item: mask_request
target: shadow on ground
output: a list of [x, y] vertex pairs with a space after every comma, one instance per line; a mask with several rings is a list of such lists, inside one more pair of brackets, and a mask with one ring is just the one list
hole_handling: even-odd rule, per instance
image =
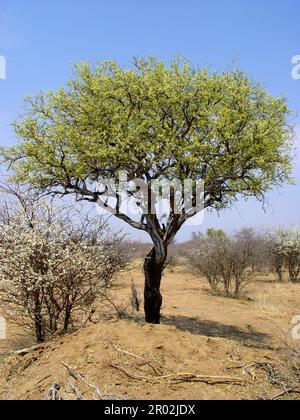
[[270, 335], [255, 331], [249, 331], [243, 330], [235, 326], [227, 325], [212, 321], [197, 319], [199, 318], [180, 316], [163, 316], [162, 320], [162, 324], [174, 326], [180, 330], [186, 331], [203, 336], [217, 338], [222, 338], [237, 341], [246, 346], [258, 348], [269, 349], [268, 345], [272, 339]]

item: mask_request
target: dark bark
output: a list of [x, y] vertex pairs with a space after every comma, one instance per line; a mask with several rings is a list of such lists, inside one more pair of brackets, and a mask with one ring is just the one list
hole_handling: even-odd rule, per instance
[[45, 341], [43, 327], [41, 318], [38, 314], [35, 318], [35, 325], [36, 335], [37, 343], [43, 343]]
[[145, 282], [144, 297], [144, 301], [145, 319], [147, 323], [158, 324], [160, 323], [160, 312], [162, 304], [162, 296], [160, 292], [161, 280], [163, 271], [165, 266], [166, 256], [166, 250], [158, 247], [154, 247], [149, 253], [146, 258], [144, 264]]
[[55, 316], [51, 316], [49, 321], [50, 325], [49, 324], [51, 334], [55, 334], [57, 331], [57, 318], [56, 320]]
[[64, 326], [64, 331], [65, 333], [69, 330], [68, 329], [71, 319], [72, 309], [73, 309], [71, 304], [67, 304], [65, 311]]
[[42, 309], [39, 294], [37, 291], [35, 294], [35, 299], [34, 318], [35, 326], [36, 338], [38, 343], [43, 343], [45, 340], [44, 328], [43, 324]]

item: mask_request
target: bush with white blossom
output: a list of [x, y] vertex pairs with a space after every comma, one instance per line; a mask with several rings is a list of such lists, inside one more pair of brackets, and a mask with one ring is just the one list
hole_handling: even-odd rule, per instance
[[99, 291], [108, 287], [115, 272], [123, 268], [126, 263], [126, 257], [116, 250], [116, 240], [113, 244], [102, 240], [96, 233], [92, 239], [90, 234], [84, 235], [80, 228], [80, 224], [76, 227], [58, 211], [54, 211], [46, 205], [35, 213], [35, 217], [29, 221], [28, 216], [25, 211], [20, 211], [9, 224], [5, 223], [0, 224], [0, 300], [5, 302], [7, 311], [14, 320], [29, 328], [35, 335], [38, 342], [42, 342], [54, 334], [67, 332], [70, 327], [74, 327], [77, 319], [76, 312], [89, 310]]
[[273, 263], [274, 270], [276, 271], [279, 281], [283, 281], [283, 272], [286, 268], [289, 274], [289, 278], [291, 282], [298, 282], [300, 275], [300, 229], [295, 227], [294, 228], [284, 229], [280, 229], [271, 235], [270, 234], [269, 248]]

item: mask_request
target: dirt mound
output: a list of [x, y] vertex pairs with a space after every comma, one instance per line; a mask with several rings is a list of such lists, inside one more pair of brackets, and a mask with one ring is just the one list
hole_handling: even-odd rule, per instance
[[[185, 265], [166, 270], [163, 280], [163, 293], [164, 299], [162, 325], [144, 325], [142, 313], [137, 313], [124, 320], [102, 321], [98, 307], [92, 324], [78, 332], [55, 340], [33, 351], [19, 354], [12, 351], [33, 345], [32, 338], [9, 324], [7, 340], [0, 342], [0, 399], [43, 399], [51, 390], [51, 394], [64, 399], [85, 398], [176, 399], [225, 399], [298, 398], [299, 382], [299, 356], [289, 363], [286, 354], [281, 354], [281, 350], [286, 352], [284, 340], [291, 326], [291, 320], [298, 313], [300, 302], [299, 285], [274, 283], [274, 276], [262, 276], [255, 281], [249, 293], [249, 299], [239, 301], [213, 295], [204, 280], [189, 272]], [[143, 275], [141, 263], [137, 261], [132, 270], [123, 274], [121, 285], [116, 292], [115, 300], [122, 305], [129, 304], [131, 279], [133, 279], [142, 297]]]
[[269, 381], [265, 367], [280, 363], [274, 356], [271, 351], [245, 347], [234, 341], [218, 338], [210, 338], [182, 331], [173, 326], [165, 325], [148, 325], [132, 320], [119, 320], [99, 323], [73, 334], [46, 344], [31, 351], [13, 355], [5, 359], [0, 369], [1, 376], [0, 391], [1, 399], [44, 399], [52, 386], [63, 399], [94, 398], [101, 395], [105, 398], [154, 399], [226, 399], [271, 398], [277, 395], [280, 390], [275, 384]]

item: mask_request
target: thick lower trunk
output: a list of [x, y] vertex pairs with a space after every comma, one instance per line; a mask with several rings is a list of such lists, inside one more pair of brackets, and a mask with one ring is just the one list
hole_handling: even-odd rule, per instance
[[71, 319], [72, 307], [71, 305], [67, 305], [65, 313], [64, 326], [64, 332], [66, 333], [68, 330]]
[[40, 306], [39, 298], [36, 297], [34, 314], [35, 330], [37, 343], [43, 343], [45, 339], [44, 331], [43, 320], [41, 309], [41, 304]]
[[37, 343], [43, 343], [44, 341], [44, 335], [42, 323], [39, 317], [35, 319], [35, 325], [36, 337]]
[[162, 252], [154, 248], [153, 248], [147, 256], [144, 263], [145, 282], [144, 297], [144, 301], [145, 319], [147, 323], [158, 324], [160, 323], [160, 312], [162, 304], [162, 296], [160, 292], [161, 281], [162, 275], [164, 269], [166, 258], [166, 251]]

